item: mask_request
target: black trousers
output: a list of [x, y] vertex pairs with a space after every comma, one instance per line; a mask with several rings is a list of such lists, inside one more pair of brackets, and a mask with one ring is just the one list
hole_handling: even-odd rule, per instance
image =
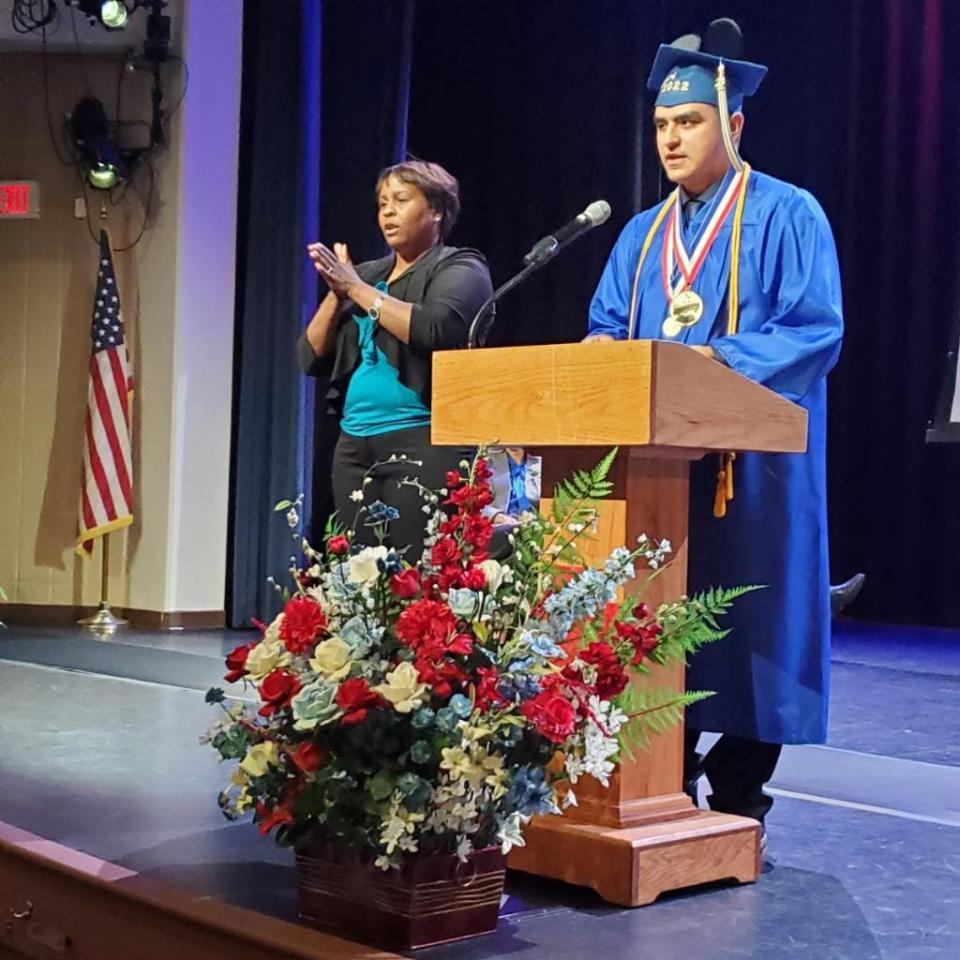
[[[332, 465], [332, 482], [334, 505], [341, 521], [349, 528], [354, 528], [359, 506], [380, 500], [399, 510], [400, 518], [389, 523], [387, 543], [399, 551], [407, 546], [404, 558], [415, 564], [421, 555], [427, 515], [422, 508], [424, 504], [416, 487], [400, 484], [405, 477], [415, 478], [426, 487], [435, 490], [446, 486], [447, 470], [458, 470], [461, 459], [472, 460], [475, 450], [465, 447], [435, 446], [430, 443], [430, 426], [399, 430], [368, 437], [358, 437], [342, 432], [334, 450]], [[371, 546], [377, 542], [371, 528], [363, 525], [362, 515], [357, 522], [355, 542]], [[385, 464], [369, 474], [371, 481], [364, 487], [364, 477], [374, 464], [388, 461], [391, 455], [406, 455], [407, 462]], [[351, 500], [351, 493], [362, 488], [364, 495], [362, 503]], [[420, 466], [409, 461], [422, 461]]]
[[701, 731], [686, 729], [685, 734], [684, 787], [695, 799], [696, 781], [705, 773], [713, 792], [707, 797], [711, 810], [750, 817], [762, 822], [774, 802], [762, 789], [772, 777], [783, 746], [724, 734], [705, 755], [696, 752]]

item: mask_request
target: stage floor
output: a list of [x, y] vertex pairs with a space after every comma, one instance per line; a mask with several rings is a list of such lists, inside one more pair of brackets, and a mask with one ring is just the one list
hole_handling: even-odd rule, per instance
[[[830, 746], [786, 748], [772, 788], [777, 800], [768, 820], [770, 847], [765, 872], [753, 886], [718, 886], [666, 896], [650, 907], [627, 911], [606, 905], [590, 892], [521, 875], [510, 875], [498, 934], [462, 945], [422, 951], [417, 956], [466, 960], [511, 956], [580, 960], [584, 957], [737, 960], [956, 960], [960, 955], [960, 633], [840, 623], [835, 636]], [[223, 654], [244, 638], [239, 632], [134, 633], [103, 641], [77, 632], [12, 627], [0, 634], [0, 820], [133, 870], [285, 919], [296, 919], [292, 858], [246, 823], [227, 823], [214, 802], [227, 772], [197, 739], [215, 715], [201, 692], [220, 681]]]

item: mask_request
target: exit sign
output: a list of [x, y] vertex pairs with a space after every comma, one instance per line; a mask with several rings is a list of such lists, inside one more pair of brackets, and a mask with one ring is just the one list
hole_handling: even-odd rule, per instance
[[38, 219], [40, 215], [39, 205], [39, 184], [35, 181], [0, 181], [0, 219]]

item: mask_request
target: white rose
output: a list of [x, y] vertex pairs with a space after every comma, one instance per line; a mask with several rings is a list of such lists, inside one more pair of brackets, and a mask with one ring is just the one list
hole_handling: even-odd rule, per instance
[[479, 565], [485, 576], [487, 581], [487, 588], [489, 593], [494, 595], [504, 581], [509, 582], [511, 572], [496, 560], [491, 559], [487, 559]]
[[283, 619], [283, 613], [279, 613], [266, 629], [263, 639], [268, 642], [280, 642], [280, 629]]
[[291, 657], [281, 641], [265, 640], [249, 651], [245, 666], [249, 677], [254, 682], [261, 681], [276, 668], [289, 664]]
[[377, 561], [385, 559], [389, 549], [381, 545], [374, 547], [365, 547], [358, 553], [350, 557], [349, 566], [348, 581], [363, 586], [370, 584], [376, 581], [380, 573], [377, 566]]

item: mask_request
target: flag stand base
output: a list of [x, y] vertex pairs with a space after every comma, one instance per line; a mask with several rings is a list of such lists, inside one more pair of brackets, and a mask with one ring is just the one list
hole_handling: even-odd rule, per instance
[[101, 601], [99, 610], [91, 616], [78, 620], [76, 624], [86, 627], [94, 632], [106, 634], [114, 633], [119, 629], [127, 626], [130, 622], [114, 615], [106, 601]]

